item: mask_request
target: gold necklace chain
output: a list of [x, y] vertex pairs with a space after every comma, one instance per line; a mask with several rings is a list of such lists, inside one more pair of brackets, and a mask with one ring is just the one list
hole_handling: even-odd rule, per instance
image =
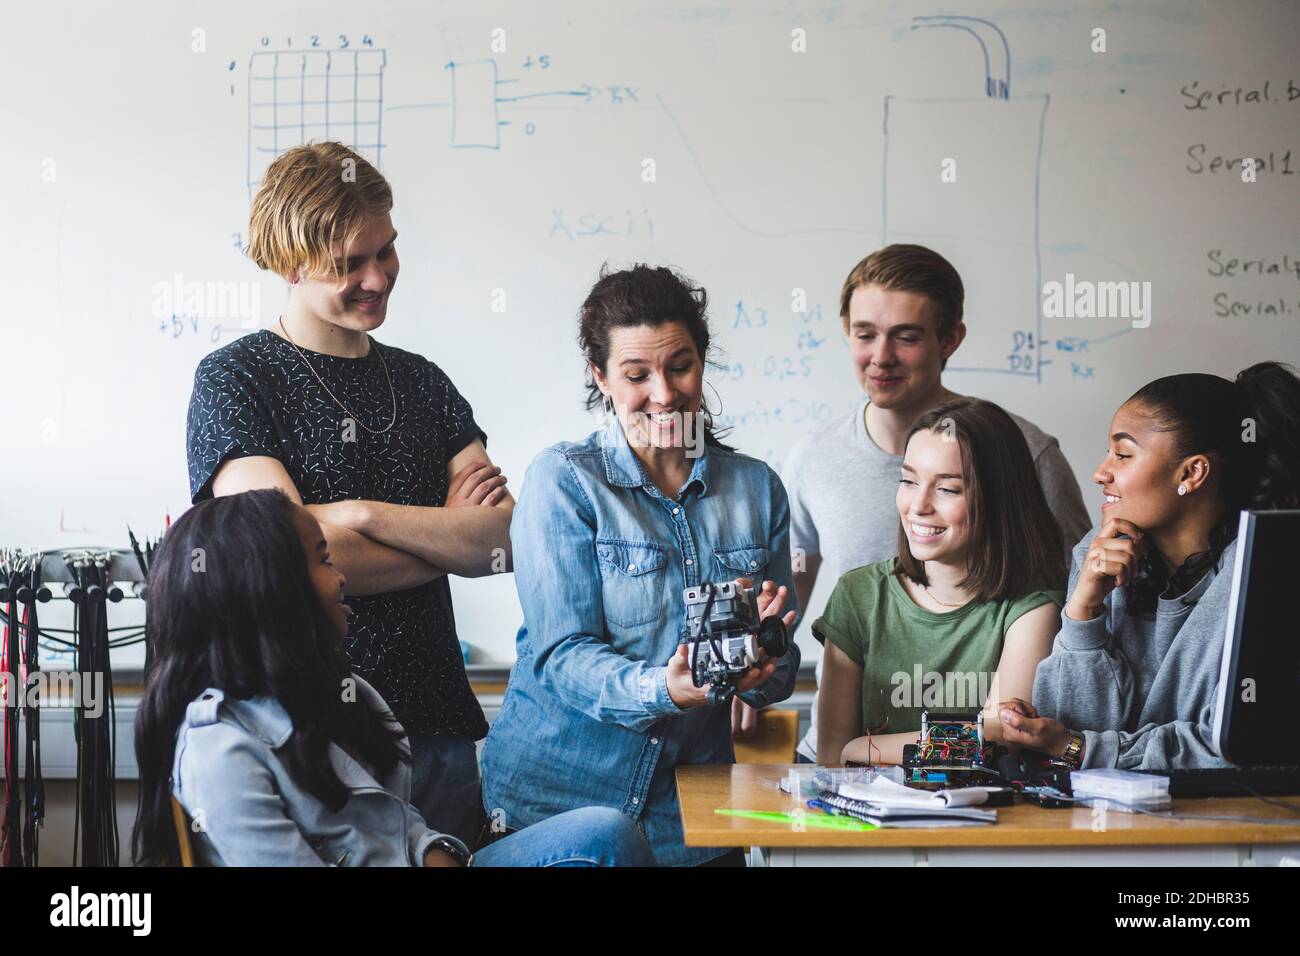
[[922, 589], [926, 592], [929, 597], [937, 603], [945, 607], [954, 609], [963, 607], [970, 602], [969, 597], [967, 600], [957, 604], [950, 604], [941, 600], [936, 597], [927, 584], [921, 584]]
[[378, 354], [390, 392], [392, 404], [392, 416], [387, 426], [379, 430], [371, 429], [341, 401], [337, 397], [313, 367], [303, 351], [293, 342], [280, 316], [279, 324], [289, 344], [299, 355], [317, 381], [333, 401], [346, 413], [349, 418], [368, 432], [375, 435], [384, 434], [394, 426], [396, 418], [396, 402], [395, 393], [383, 355], [376, 343], [367, 336], [371, 346]]

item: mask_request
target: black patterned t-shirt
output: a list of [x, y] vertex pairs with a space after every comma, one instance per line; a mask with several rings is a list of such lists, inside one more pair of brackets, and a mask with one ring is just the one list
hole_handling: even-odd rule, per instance
[[[193, 502], [212, 497], [211, 480], [225, 460], [249, 456], [269, 456], [280, 460], [307, 505], [362, 498], [404, 505], [442, 506], [448, 489], [447, 463], [477, 437], [487, 442], [467, 402], [436, 364], [416, 354], [375, 342], [365, 358], [345, 358], [304, 350], [302, 355], [275, 333], [262, 329], [207, 355], [197, 368], [187, 421], [188, 472]], [[452, 734], [478, 740], [488, 732], [483, 712], [470, 687], [459, 648], [448, 581], [441, 577], [418, 587], [371, 596], [348, 596], [352, 613], [345, 648], [353, 667], [382, 694], [407, 732]], [[373, 434], [361, 425], [380, 431], [392, 419], [392, 400], [380, 359], [381, 353], [397, 398], [396, 422], [385, 434]], [[354, 426], [308, 368], [308, 364], [358, 422]]]

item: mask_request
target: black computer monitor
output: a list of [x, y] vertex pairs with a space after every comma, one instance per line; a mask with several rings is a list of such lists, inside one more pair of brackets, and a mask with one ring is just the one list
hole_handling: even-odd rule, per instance
[[1214, 741], [1217, 751], [1236, 766], [1300, 766], [1300, 733], [1295, 732], [1295, 718], [1300, 699], [1300, 565], [1295, 553], [1300, 545], [1300, 510], [1241, 512], [1226, 633], [1223, 649]]

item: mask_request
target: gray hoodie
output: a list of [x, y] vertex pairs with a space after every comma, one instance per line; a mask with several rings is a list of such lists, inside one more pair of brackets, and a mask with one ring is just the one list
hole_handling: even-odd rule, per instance
[[[1219, 561], [1191, 590], [1176, 599], [1160, 599], [1154, 615], [1130, 616], [1124, 591], [1116, 588], [1106, 599], [1104, 613], [1089, 621], [1074, 621], [1062, 611], [1062, 624], [1051, 655], [1038, 665], [1032, 699], [1040, 715], [1054, 717], [1085, 736], [1084, 766], [1165, 772], [1177, 768], [1228, 766], [1212, 745], [1215, 709], [1236, 542], [1224, 549]], [[1071, 595], [1090, 544], [1100, 531], [1096, 527], [1074, 548], [1069, 585]]]

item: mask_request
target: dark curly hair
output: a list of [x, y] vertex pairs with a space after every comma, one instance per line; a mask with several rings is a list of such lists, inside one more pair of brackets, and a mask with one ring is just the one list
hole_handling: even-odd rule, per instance
[[[639, 263], [626, 270], [610, 271], [607, 262], [601, 269], [597, 280], [580, 309], [578, 342], [589, 365], [586, 374], [586, 409], [592, 410], [602, 405], [603, 398], [589, 367], [605, 370], [608, 362], [610, 334], [613, 329], [646, 325], [656, 327], [672, 322], [680, 322], [685, 326], [695, 345], [702, 363], [717, 366], [710, 355], [710, 331], [707, 317], [708, 297], [705, 289], [695, 285], [689, 278], [666, 267], [653, 267]], [[708, 446], [728, 451], [735, 449], [719, 440], [728, 430], [716, 430], [708, 406], [703, 406], [705, 442]]]

